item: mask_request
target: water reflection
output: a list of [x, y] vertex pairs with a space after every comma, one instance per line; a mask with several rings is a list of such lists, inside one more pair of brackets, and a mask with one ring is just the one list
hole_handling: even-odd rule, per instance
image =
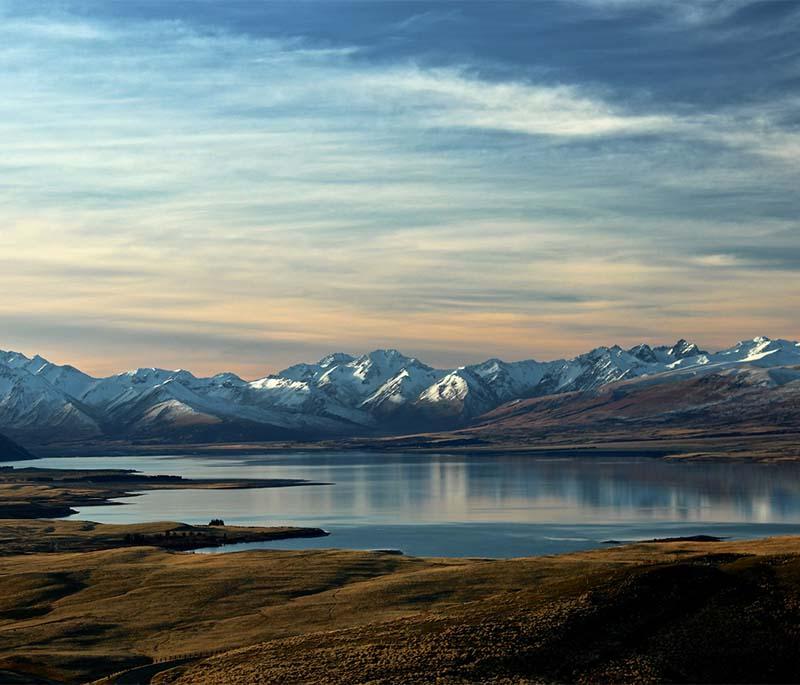
[[[597, 544], [599, 534], [616, 538], [634, 535], [691, 534], [698, 530], [736, 535], [759, 535], [792, 532], [800, 521], [800, 466], [792, 464], [776, 465], [692, 463], [670, 463], [647, 459], [536, 459], [520, 456], [469, 457], [446, 455], [384, 455], [330, 452], [206, 458], [123, 457], [40, 460], [41, 465], [98, 468], [111, 465], [154, 473], [173, 473], [194, 477], [247, 477], [303, 478], [332, 484], [278, 489], [230, 491], [159, 491], [126, 500], [127, 505], [86, 508], [78, 517], [107, 522], [173, 519], [202, 523], [218, 515], [230, 523], [317, 525], [333, 530], [343, 546], [392, 546], [390, 538], [373, 545], [374, 540], [394, 537], [415, 549], [429, 548], [432, 537], [441, 536], [436, 549], [448, 548], [451, 554], [482, 554], [531, 553], [531, 546], [554, 552]], [[487, 542], [486, 537], [502, 539], [502, 544]], [[522, 547], [509, 543], [523, 539]]]

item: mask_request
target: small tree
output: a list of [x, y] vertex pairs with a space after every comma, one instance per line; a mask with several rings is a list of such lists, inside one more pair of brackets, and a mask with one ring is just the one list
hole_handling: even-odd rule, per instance
[[208, 525], [211, 526], [224, 526], [225, 524], [223, 520], [218, 518], [215, 518], [210, 521]]

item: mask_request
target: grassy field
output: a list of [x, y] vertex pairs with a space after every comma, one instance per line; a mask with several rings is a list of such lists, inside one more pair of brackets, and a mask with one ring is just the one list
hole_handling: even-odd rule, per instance
[[194, 658], [153, 678], [158, 683], [288, 683], [531, 682], [796, 681], [800, 670], [800, 538], [777, 538], [755, 542], [651, 543], [560, 556], [510, 560], [416, 559], [387, 553], [344, 551], [259, 551], [220, 555], [177, 554], [147, 547], [88, 552], [14, 555], [0, 558], [4, 591], [0, 597], [0, 675], [22, 674], [58, 682], [83, 682], [123, 669], [189, 653], [224, 652], [210, 658]]

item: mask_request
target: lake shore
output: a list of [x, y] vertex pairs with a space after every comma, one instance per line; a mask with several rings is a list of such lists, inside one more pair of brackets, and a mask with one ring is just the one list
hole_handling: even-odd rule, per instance
[[[77, 513], [73, 507], [81, 507], [117, 504], [114, 500], [136, 496], [137, 493], [155, 490], [205, 489], [214, 490], [274, 488], [325, 484], [299, 479], [244, 479], [240, 478], [206, 479], [191, 479], [173, 475], [145, 475], [131, 470], [117, 469], [85, 470], [0, 466], [0, 519], [62, 518]], [[215, 512], [210, 512], [211, 519]]]
[[[276, 527], [209, 525], [191, 525], [169, 522], [141, 523], [118, 525], [73, 520], [65, 521], [56, 520], [77, 513], [73, 508], [118, 504], [117, 499], [136, 496], [140, 492], [151, 490], [272, 488], [316, 484], [298, 479], [220, 479], [210, 480], [190, 479], [168, 475], [147, 476], [130, 470], [84, 470], [29, 468], [15, 468], [0, 466], [0, 555], [52, 551], [93, 551], [130, 546], [151, 546], [178, 551], [183, 551], [231, 544], [326, 536], [327, 532], [319, 528], [286, 526]], [[213, 519], [216, 512], [209, 512], [209, 519]]]
[[128, 524], [103, 524], [84, 520], [0, 519], [0, 556], [46, 552], [90, 552], [113, 549], [148, 546], [171, 551], [185, 551], [240, 543], [261, 542], [299, 538], [325, 537], [329, 533], [319, 528], [280, 526], [273, 527], [263, 526], [196, 525], [173, 522], [152, 522]]

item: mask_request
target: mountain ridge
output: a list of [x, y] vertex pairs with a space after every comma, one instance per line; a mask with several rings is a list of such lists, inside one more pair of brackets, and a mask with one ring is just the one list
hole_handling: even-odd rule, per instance
[[644, 343], [625, 349], [617, 345], [597, 347], [577, 357], [540, 362], [533, 359], [511, 362], [495, 358], [451, 369], [437, 369], [393, 349], [380, 349], [358, 356], [340, 352], [327, 355], [315, 363], [298, 363], [278, 372], [249, 382], [230, 372], [200, 378], [188, 371], [145, 367], [97, 379], [70, 365], [56, 365], [40, 356], [0, 351], [0, 430], [12, 437], [34, 443], [68, 439], [231, 440], [316, 438], [460, 428], [509, 403], [576, 392], [591, 393], [608, 386], [638, 379], [657, 377], [670, 378], [674, 373], [707, 374], [739, 367], [788, 368], [788, 383], [796, 383], [791, 368], [800, 365], [800, 343], [760, 336], [711, 354], [683, 338], [672, 345], [651, 346]]

